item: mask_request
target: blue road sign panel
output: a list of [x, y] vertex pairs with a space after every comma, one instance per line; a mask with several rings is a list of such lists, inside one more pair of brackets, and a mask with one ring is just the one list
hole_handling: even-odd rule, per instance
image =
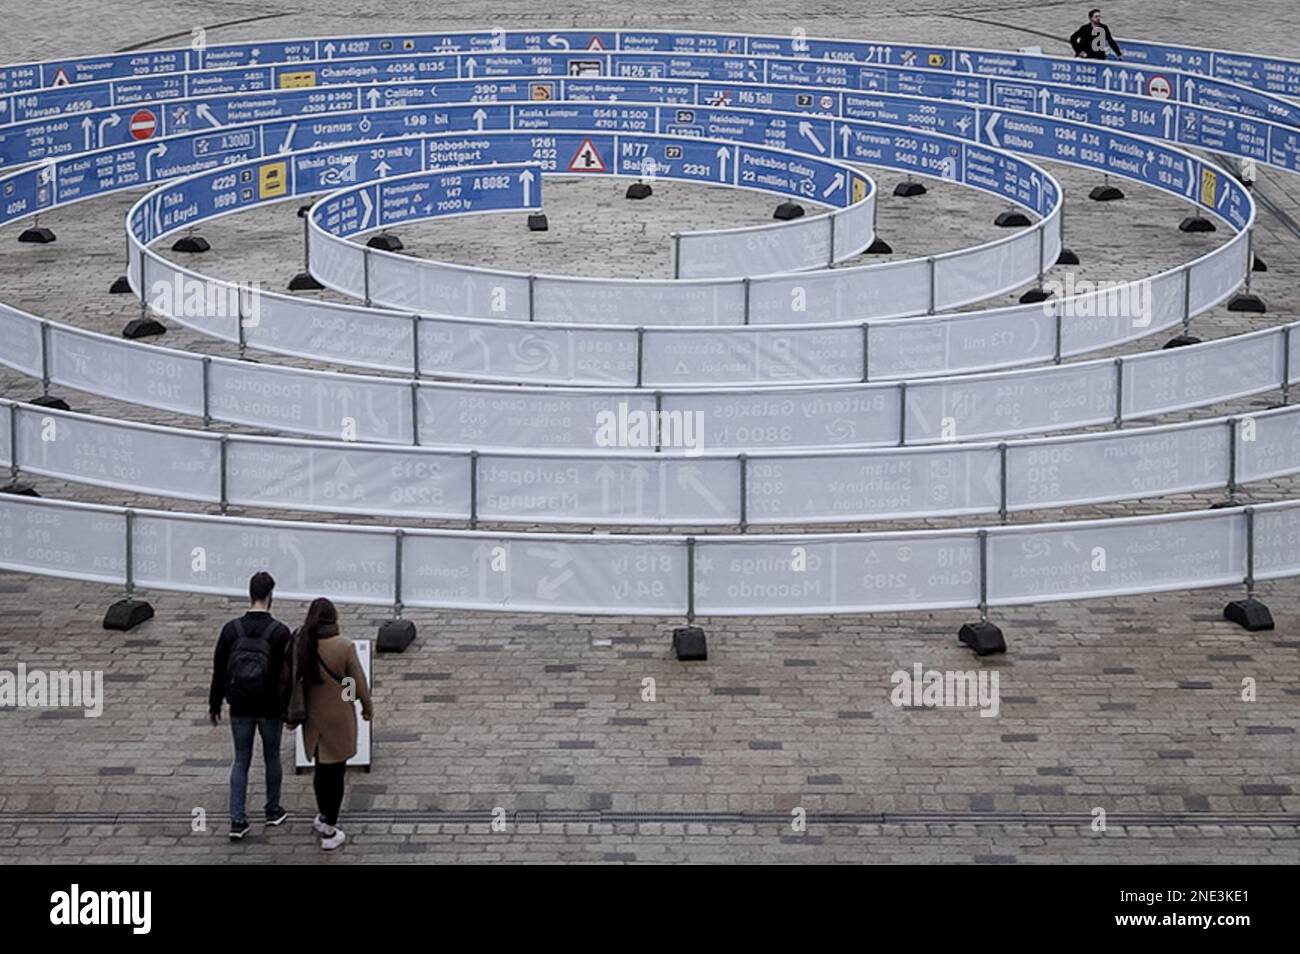
[[486, 169], [429, 172], [388, 179], [354, 190], [331, 194], [316, 205], [313, 213], [324, 228], [333, 234], [347, 236], [382, 226], [391, 226], [407, 221], [447, 215], [541, 207], [542, 177], [537, 166], [504, 164]]

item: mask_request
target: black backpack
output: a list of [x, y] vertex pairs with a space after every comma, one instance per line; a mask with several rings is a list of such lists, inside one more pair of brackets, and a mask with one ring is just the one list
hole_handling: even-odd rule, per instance
[[235, 637], [230, 650], [227, 665], [226, 700], [234, 707], [255, 707], [261, 702], [267, 691], [270, 672], [270, 626], [249, 637], [244, 630], [243, 619], [233, 621]]

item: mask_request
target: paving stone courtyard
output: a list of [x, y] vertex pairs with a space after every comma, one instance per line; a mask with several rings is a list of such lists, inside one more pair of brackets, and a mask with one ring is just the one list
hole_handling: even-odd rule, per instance
[[[559, 862], [1300, 863], [1300, 583], [1271, 581], [1258, 589], [1278, 623], [1272, 632], [1248, 633], [1221, 618], [1236, 588], [996, 609], [1009, 653], [978, 659], [956, 641], [971, 612], [707, 619], [709, 662], [678, 663], [668, 637], [680, 620], [412, 610], [420, 636], [407, 652], [375, 657], [373, 770], [351, 773], [342, 819], [351, 839], [341, 852], [323, 855], [311, 831], [311, 776], [285, 774], [287, 826], [228, 845], [225, 830], [230, 729], [208, 725], [205, 696], [219, 626], [242, 610], [237, 600], [148, 591], [157, 617], [127, 634], [102, 630], [103, 610], [121, 594], [106, 586], [0, 572], [0, 668], [103, 670], [104, 715], [86, 720], [79, 711], [0, 708], [0, 862]], [[206, 26], [210, 43], [331, 33], [575, 25], [671, 27], [919, 40], [1008, 49], [1037, 44], [1058, 53], [1083, 12], [1077, 5], [966, 0], [799, 5], [752, 0], [733, 10], [674, 0], [607, 13], [598, 24], [584, 4], [452, 3], [406, 9], [376, 0], [258, 2], [65, 0], [56, 9], [29, 4], [0, 35], [0, 62], [187, 42], [192, 27]], [[547, 182], [548, 234], [531, 235], [515, 213], [403, 227], [409, 253], [508, 268], [622, 277], [670, 275], [672, 231], [753, 224], [771, 219], [771, 197], [695, 185], [657, 182], [652, 200], [629, 204], [618, 180]], [[0, 300], [61, 322], [116, 335], [140, 304], [107, 288], [123, 267], [122, 219], [137, 193], [92, 200], [41, 218], [59, 237], [51, 246], [18, 245], [14, 227], [0, 231]], [[1079, 278], [1134, 279], [1196, 258], [1228, 237], [1179, 232], [1184, 203], [1126, 182], [1124, 202], [1088, 201], [1096, 175], [1052, 164], [1067, 193], [1067, 244], [1080, 255]], [[1300, 40], [1292, 6], [1279, 0], [1211, 5], [1128, 0], [1105, 7], [1118, 35], [1296, 56]], [[1269, 305], [1264, 316], [1217, 310], [1192, 322], [1200, 338], [1224, 337], [1300, 319], [1299, 178], [1265, 170], [1256, 191], [1284, 215], [1262, 208], [1255, 249], [1270, 267], [1251, 284]], [[998, 201], [946, 184], [915, 200], [892, 196], [897, 174], [880, 170], [879, 230], [900, 258], [965, 247], [997, 236]], [[301, 265], [301, 223], [289, 202], [206, 224], [206, 271], [280, 290]], [[1002, 693], [999, 713], [891, 704], [891, 673], [930, 670], [995, 669]], [[1196, 494], [1013, 515], [1015, 523], [1207, 508], [1225, 494]], [[43, 496], [192, 512], [201, 505], [25, 475]], [[196, 420], [61, 389], [74, 410], [186, 428]], [[164, 345], [231, 357], [236, 349], [170, 323]], [[1278, 393], [1163, 418], [1160, 422], [1263, 409], [1281, 401]], [[371, 639], [387, 611], [344, 607], [344, 634]], [[1300, 480], [1282, 479], [1243, 487], [1240, 502], [1295, 498]], [[31, 399], [40, 383], [0, 369], [0, 397]], [[970, 519], [843, 525], [859, 529], [963, 526]], [[1118, 355], [1160, 348], [1168, 332], [1101, 354]], [[283, 510], [231, 508], [235, 515], [303, 519]], [[296, 626], [306, 607], [277, 602], [276, 615]], [[260, 804], [263, 780], [255, 759], [249, 804]], [[261, 355], [266, 362], [324, 368], [303, 360]], [[807, 831], [791, 827], [796, 810], [808, 812]], [[1243, 680], [1254, 680], [1256, 698], [1243, 701]]]

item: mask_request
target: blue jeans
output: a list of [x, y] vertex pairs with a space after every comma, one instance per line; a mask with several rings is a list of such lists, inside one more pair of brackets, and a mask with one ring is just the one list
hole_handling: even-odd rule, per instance
[[246, 822], [246, 802], [248, 778], [252, 757], [255, 734], [260, 734], [265, 764], [267, 796], [265, 812], [267, 818], [277, 817], [282, 810], [279, 802], [281, 790], [282, 774], [280, 747], [283, 723], [277, 719], [245, 717], [230, 717], [235, 753], [230, 776], [230, 816], [233, 824]]

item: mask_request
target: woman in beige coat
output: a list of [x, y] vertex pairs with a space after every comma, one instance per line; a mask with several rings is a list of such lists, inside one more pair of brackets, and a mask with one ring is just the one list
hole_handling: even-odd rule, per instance
[[294, 635], [295, 677], [301, 679], [305, 708], [305, 718], [302, 725], [305, 752], [316, 762], [313, 783], [319, 813], [312, 825], [321, 836], [321, 848], [331, 851], [342, 844], [346, 836], [336, 823], [343, 798], [346, 763], [357, 751], [356, 700], [361, 702], [363, 718], [370, 721], [372, 706], [367, 679], [352, 641], [340, 635], [336, 608], [329, 599], [319, 598], [312, 602], [303, 625]]

